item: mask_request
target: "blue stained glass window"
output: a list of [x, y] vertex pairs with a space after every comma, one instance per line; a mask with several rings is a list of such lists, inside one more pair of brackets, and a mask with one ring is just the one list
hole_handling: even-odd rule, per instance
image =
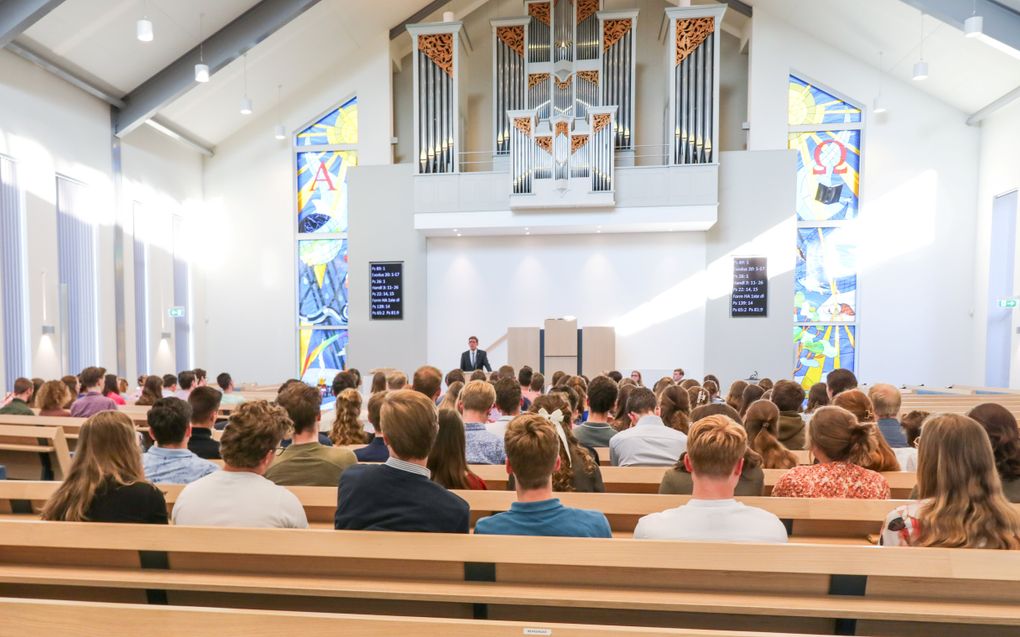
[[346, 233], [348, 229], [347, 171], [349, 167], [357, 164], [357, 151], [324, 151], [320, 152], [297, 152], [296, 167], [298, 215], [299, 233]]
[[348, 322], [348, 251], [346, 239], [323, 239], [319, 240], [300, 240], [298, 246], [298, 274], [299, 320], [301, 326], [346, 326]]
[[296, 142], [299, 146], [356, 144], [358, 140], [358, 113], [357, 98], [355, 97], [321, 118], [316, 122], [298, 133]]
[[852, 322], [856, 321], [857, 261], [857, 242], [846, 227], [798, 228], [797, 257], [795, 267], [795, 279], [794, 320], [798, 322]]
[[337, 373], [345, 369], [347, 365], [347, 350], [349, 339], [348, 329], [302, 329], [299, 334], [300, 370], [301, 380], [311, 385], [329, 386]]
[[833, 370], [842, 368], [855, 372], [855, 355], [857, 343], [855, 325], [795, 325], [793, 332], [797, 360], [794, 372], [794, 379], [806, 388], [819, 382], [824, 382], [826, 375]]
[[796, 132], [789, 135], [789, 148], [797, 151], [797, 216], [799, 221], [842, 221], [857, 218], [859, 204], [860, 130], [844, 130], [840, 131], [824, 131]]
[[789, 81], [788, 124], [793, 125], [827, 124], [842, 123], [854, 123], [861, 122], [861, 110], [855, 106], [808, 82], [791, 74]]

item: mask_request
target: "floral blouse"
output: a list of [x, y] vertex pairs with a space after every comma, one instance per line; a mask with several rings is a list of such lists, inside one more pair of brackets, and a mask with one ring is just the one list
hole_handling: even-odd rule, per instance
[[890, 489], [886, 479], [880, 474], [848, 462], [831, 462], [822, 464], [799, 466], [791, 469], [776, 482], [772, 492], [773, 497], [803, 497], [869, 499], [889, 499]]

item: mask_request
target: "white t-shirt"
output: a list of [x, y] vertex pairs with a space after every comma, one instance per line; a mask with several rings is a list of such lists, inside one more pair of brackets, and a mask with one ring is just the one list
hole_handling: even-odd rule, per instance
[[286, 528], [308, 528], [308, 523], [304, 510], [298, 498], [288, 490], [255, 473], [220, 470], [187, 485], [180, 493], [172, 510], [172, 522], [178, 525], [207, 526]]
[[758, 508], [747, 506], [733, 499], [721, 500], [690, 499], [686, 505], [641, 517], [634, 531], [634, 539], [691, 540], [729, 542], [756, 542], [787, 543], [787, 533], [783, 524], [774, 514]]
[[512, 416], [500, 416], [496, 421], [487, 423], [485, 425], [486, 430], [502, 439], [504, 438], [507, 427], [509, 423], [513, 418]]
[[900, 466], [901, 471], [916, 471], [917, 467], [917, 448], [913, 447], [907, 447], [903, 448], [893, 448], [893, 452], [897, 459]]

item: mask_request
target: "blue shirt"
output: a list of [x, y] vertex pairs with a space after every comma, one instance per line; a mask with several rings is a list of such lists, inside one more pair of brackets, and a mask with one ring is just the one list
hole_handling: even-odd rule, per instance
[[496, 465], [506, 463], [504, 439], [488, 431], [483, 423], [466, 423], [465, 427], [466, 457], [468, 464], [485, 464]]
[[879, 418], [876, 425], [891, 448], [904, 448], [909, 447], [906, 437], [898, 420], [894, 418]]
[[598, 511], [569, 508], [562, 505], [558, 498], [533, 502], [514, 502], [509, 510], [478, 520], [475, 529], [475, 534], [535, 536], [585, 537], [612, 538], [610, 526], [606, 516]]
[[218, 470], [218, 466], [210, 461], [200, 458], [188, 449], [170, 449], [157, 446], [152, 446], [142, 457], [144, 472], [147, 481], [154, 483], [188, 484]]
[[376, 437], [364, 447], [354, 450], [355, 455], [359, 462], [385, 462], [389, 457], [388, 449], [381, 435], [376, 435]]

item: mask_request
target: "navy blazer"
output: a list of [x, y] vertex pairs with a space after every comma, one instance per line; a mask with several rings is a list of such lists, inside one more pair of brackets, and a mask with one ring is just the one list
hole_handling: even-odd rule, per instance
[[460, 368], [463, 371], [473, 371], [484, 368], [487, 371], [491, 372], [492, 370], [485, 351], [478, 348], [475, 353], [476, 355], [475, 365], [471, 366], [470, 354], [470, 350], [463, 352], [461, 357]]
[[470, 522], [470, 506], [461, 498], [425, 476], [384, 465], [354, 465], [344, 471], [339, 482], [337, 509], [335, 515], [335, 530], [372, 530], [418, 532], [468, 533]]

